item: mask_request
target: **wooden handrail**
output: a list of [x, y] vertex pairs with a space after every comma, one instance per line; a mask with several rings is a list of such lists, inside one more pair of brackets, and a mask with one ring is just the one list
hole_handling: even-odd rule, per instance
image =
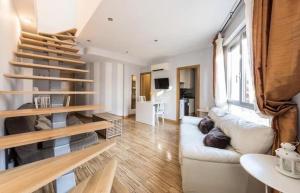
[[48, 37], [36, 34], [27, 32], [23, 32], [21, 33], [22, 37], [29, 38], [36, 40], [44, 40], [51, 41], [56, 43], [63, 44], [67, 45], [76, 46], [76, 44], [60, 40], [53, 38]]
[[18, 45], [19, 49], [23, 49], [37, 51], [47, 52], [59, 54], [64, 55], [70, 57], [76, 58], [80, 58], [81, 56], [78, 54], [72, 52], [68, 52], [60, 50], [54, 49], [49, 49], [45, 47], [37, 46], [26, 44], [20, 44]]
[[88, 70], [84, 70], [75, 68], [70, 68], [58, 66], [45, 65], [43, 64], [27, 63], [21, 62], [11, 61], [10, 64], [13, 65], [21, 67], [29, 68], [33, 68], [48, 69], [52, 69], [56, 70], [67, 71], [81, 73], [86, 73], [90, 72]]
[[40, 41], [27, 38], [20, 37], [21, 42], [24, 43], [33, 45], [42, 46], [48, 46], [60, 49], [61, 50], [63, 50], [71, 52], [77, 53], [79, 50], [73, 47], [69, 47], [60, 45], [47, 42]]
[[96, 145], [92, 146], [82, 150], [73, 152], [68, 154], [39, 161], [28, 164], [4, 171], [0, 173], [0, 188], [1, 192], [6, 193], [15, 193], [19, 192], [26, 193], [30, 193], [45, 185], [54, 180], [60, 176], [71, 170], [92, 159], [98, 155], [112, 147], [115, 143], [111, 141], [107, 141]]
[[113, 159], [105, 166], [103, 171], [98, 171], [92, 176], [88, 178], [79, 184], [68, 193], [110, 193], [111, 191], [114, 178], [117, 166], [117, 161]]
[[28, 75], [16, 74], [4, 74], [5, 77], [9, 78], [22, 79], [39, 80], [48, 80], [59, 81], [76, 82], [80, 82], [93, 83], [94, 81], [95, 80], [83, 79], [66, 78], [57, 77], [41, 76]]
[[18, 134], [9, 135], [3, 136], [0, 137], [0, 149], [4, 149], [9, 148], [16, 147], [29, 144], [45, 141], [51, 140], [64, 137], [76, 135], [104, 129], [113, 127], [113, 125], [109, 122], [105, 121], [101, 121], [99, 122], [95, 122], [77, 125], [66, 127], [65, 128], [53, 129], [38, 131], [29, 132]]
[[33, 109], [24, 109], [12, 110], [0, 111], [0, 117], [4, 118], [11, 117], [28, 116], [32, 115], [36, 115], [51, 114], [56, 113], [75, 112], [84, 111], [95, 110], [103, 108], [105, 106], [99, 105], [84, 105], [80, 106], [76, 106], [60, 107], [47, 108]]
[[48, 56], [36, 54], [27, 53], [23, 52], [15, 52], [15, 55], [19, 57], [33, 59], [39, 59], [50, 60], [54, 60], [68, 63], [73, 64], [87, 64], [83, 61], [79, 60], [68, 59], [66, 58], [54, 57]]

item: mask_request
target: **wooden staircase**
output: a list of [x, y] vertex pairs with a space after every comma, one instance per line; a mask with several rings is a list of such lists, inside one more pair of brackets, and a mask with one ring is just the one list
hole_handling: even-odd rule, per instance
[[[50, 89], [45, 91], [29, 90], [25, 91], [19, 90], [0, 90], [0, 95], [19, 95], [23, 94], [42, 95], [50, 95], [52, 108], [24, 109], [0, 111], [0, 117], [5, 118], [22, 116], [43, 115], [51, 115], [53, 129], [49, 130], [37, 131], [11, 135], [0, 137], [0, 149], [4, 149], [16, 147], [50, 140], [54, 140], [54, 154], [60, 156], [57, 156], [17, 167], [0, 172], [0, 192], [10, 193], [25, 192], [32, 192], [38, 189], [56, 179], [56, 193], [66, 192], [103, 193], [107, 193], [111, 191], [112, 186], [117, 166], [117, 162], [114, 160], [107, 164], [104, 170], [96, 172], [94, 176], [91, 176], [76, 186], [73, 182], [75, 182], [73, 170], [80, 165], [92, 159], [115, 145], [115, 142], [108, 140], [79, 151], [71, 152], [68, 143], [62, 147], [58, 145], [57, 140], [66, 139], [71, 136], [112, 127], [111, 123], [105, 121], [89, 123], [67, 127], [63, 120], [69, 112], [87, 111], [102, 108], [102, 105], [64, 106], [61, 100], [62, 96], [67, 95], [94, 94], [94, 91], [78, 91], [60, 90], [60, 82], [63, 81], [85, 84], [93, 83], [93, 80], [73, 78], [61, 77], [61, 71], [73, 74], [80, 73], [88, 73], [88, 70], [76, 67], [87, 64], [80, 59], [76, 45], [75, 37], [76, 29], [72, 29], [66, 31], [54, 34], [44, 33], [37, 34], [25, 32], [21, 32], [20, 42], [18, 46], [18, 50], [15, 54], [17, 61], [11, 61], [10, 64], [15, 67], [48, 70], [50, 76], [44, 76], [29, 74], [14, 74], [8, 73], [3, 76], [12, 79], [25, 79], [49, 81]], [[32, 63], [26, 62], [22, 62], [23, 58], [32, 59]], [[68, 67], [71, 65], [77, 65], [74, 67]], [[59, 123], [54, 121], [59, 119]]]

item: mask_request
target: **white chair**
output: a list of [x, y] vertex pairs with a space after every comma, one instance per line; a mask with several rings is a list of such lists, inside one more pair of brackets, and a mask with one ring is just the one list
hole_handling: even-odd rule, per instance
[[162, 119], [163, 125], [164, 123], [165, 107], [164, 103], [157, 103], [155, 106], [155, 118], [157, 123], [159, 124], [159, 117], [163, 118]]
[[146, 97], [144, 96], [139, 96], [138, 98], [138, 102], [145, 102], [146, 101]]

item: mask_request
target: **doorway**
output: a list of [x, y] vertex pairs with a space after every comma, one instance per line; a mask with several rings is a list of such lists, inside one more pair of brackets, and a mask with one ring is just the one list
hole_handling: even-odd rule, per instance
[[145, 72], [140, 74], [140, 96], [145, 96], [146, 100], [146, 101], [150, 101], [151, 99], [151, 72]]
[[176, 117], [177, 123], [184, 116], [195, 116], [197, 113], [197, 109], [199, 109], [200, 101], [200, 65], [193, 65], [189, 66], [186, 66], [177, 68], [177, 74], [176, 95]]

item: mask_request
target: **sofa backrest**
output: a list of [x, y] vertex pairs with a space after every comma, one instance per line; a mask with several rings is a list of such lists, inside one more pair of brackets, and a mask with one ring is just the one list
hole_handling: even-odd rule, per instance
[[249, 153], [267, 153], [270, 149], [272, 145], [273, 141], [274, 133], [272, 128], [261, 125], [251, 122], [242, 119], [218, 108], [214, 107], [209, 112], [209, 116], [215, 121], [215, 126], [220, 128], [223, 132], [231, 138], [231, 145], [234, 149], [240, 153], [244, 154]]

